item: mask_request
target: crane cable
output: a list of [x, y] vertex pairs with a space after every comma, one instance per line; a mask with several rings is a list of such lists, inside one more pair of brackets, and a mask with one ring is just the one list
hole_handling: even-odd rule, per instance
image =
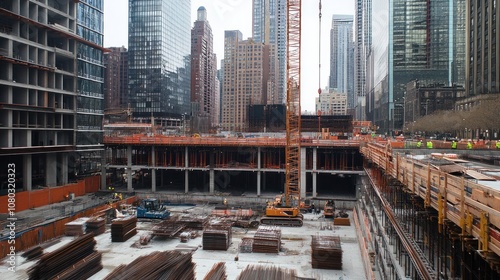
[[321, 11], [322, 7], [321, 0], [319, 0], [319, 44], [318, 42], [319, 50], [319, 61], [318, 67], [319, 65], [318, 74], [319, 74], [318, 77], [318, 100], [320, 103], [321, 87], [321, 19], [322, 15]]

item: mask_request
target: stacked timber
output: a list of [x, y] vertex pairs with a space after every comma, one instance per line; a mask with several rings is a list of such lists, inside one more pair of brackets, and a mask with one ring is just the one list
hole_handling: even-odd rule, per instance
[[128, 217], [115, 219], [112, 221], [111, 228], [111, 236], [112, 242], [123, 242], [127, 240], [133, 236], [137, 233], [136, 227], [137, 219], [135, 216], [130, 216]]
[[245, 237], [244, 236], [241, 240], [239, 247], [239, 252], [244, 253], [252, 253], [253, 242], [253, 238]]
[[273, 266], [248, 265], [240, 274], [236, 280], [263, 280], [261, 279], [270, 280], [282, 280], [297, 279], [297, 272], [293, 269], [286, 269]]
[[27, 259], [27, 260], [31, 260], [35, 259], [39, 257], [43, 254], [43, 248], [39, 246], [36, 246], [24, 252], [21, 256]]
[[281, 228], [276, 226], [266, 226], [260, 225], [254, 237], [252, 249], [253, 252], [262, 253], [279, 253], [281, 246]]
[[225, 263], [223, 262], [219, 262], [215, 264], [214, 264], [210, 271], [207, 274], [204, 278], [203, 280], [227, 280], [226, 270]]
[[226, 250], [230, 247], [232, 234], [231, 226], [226, 225], [216, 226], [213, 225], [205, 229], [203, 232], [202, 242], [204, 250]]
[[192, 261], [192, 255], [189, 253], [184, 253], [176, 251], [169, 251], [159, 252], [157, 251], [147, 255], [139, 257], [127, 265], [121, 265], [117, 267], [103, 279], [108, 280], [120, 280], [125, 278], [128, 279], [139, 279], [143, 280], [162, 279], [189, 280], [195, 279], [195, 265]]
[[326, 269], [333, 269], [342, 270], [342, 252], [340, 238], [339, 236], [321, 236], [317, 235], [312, 237], [312, 241], [311, 248], [312, 246], [311, 256], [312, 260], [311, 263], [313, 268]]
[[87, 233], [91, 232], [96, 236], [105, 232], [105, 229], [106, 221], [104, 218], [100, 217], [94, 217], [87, 220], [86, 227], [86, 231]]
[[66, 223], [65, 226], [65, 234], [68, 236], [80, 236], [84, 234], [85, 234], [86, 228], [86, 223], [88, 219], [89, 218], [79, 218], [71, 222]]
[[78, 238], [54, 251], [44, 254], [36, 264], [28, 269], [29, 279], [69, 279], [87, 279], [102, 269], [101, 254], [95, 250], [96, 241], [95, 241], [92, 233], [91, 233], [78, 237]]

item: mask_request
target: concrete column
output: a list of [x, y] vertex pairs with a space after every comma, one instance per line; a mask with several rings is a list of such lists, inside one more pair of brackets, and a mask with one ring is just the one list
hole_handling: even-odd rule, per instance
[[[60, 170], [61, 174], [61, 184], [64, 185], [68, 184], [68, 155], [67, 153], [63, 153], [61, 156], [61, 166]], [[106, 173], [104, 172], [104, 176], [103, 174], [102, 176], [106, 177]], [[103, 166], [102, 163], [101, 166]], [[104, 170], [105, 171], [105, 167]]]
[[210, 194], [214, 194], [215, 190], [215, 186], [214, 182], [215, 174], [214, 169], [211, 168], [209, 171], [209, 192]]
[[23, 178], [24, 190], [27, 191], [31, 191], [32, 189], [32, 157], [31, 153], [23, 156]]
[[257, 196], [260, 196], [261, 194], [261, 149], [259, 146], [257, 149]]
[[305, 147], [301, 147], [300, 150], [300, 173], [301, 171], [300, 178], [300, 197], [305, 198], [306, 196], [306, 149]]
[[312, 181], [312, 196], [313, 198], [317, 196], [317, 148], [313, 148], [313, 164]]
[[151, 157], [152, 161], [151, 166], [152, 166], [151, 171], [151, 182], [152, 192], [156, 192], [156, 154], [155, 146], [152, 146], [151, 149]]
[[127, 167], [126, 171], [127, 175], [127, 191], [131, 192], [133, 191], [132, 180], [132, 148], [131, 146], [127, 146]]
[[189, 164], [188, 147], [185, 147], [185, 193], [188, 193], [189, 191], [189, 172], [188, 170]]
[[55, 153], [47, 153], [46, 156], [45, 185], [49, 187], [53, 187], [57, 185], [57, 158]]

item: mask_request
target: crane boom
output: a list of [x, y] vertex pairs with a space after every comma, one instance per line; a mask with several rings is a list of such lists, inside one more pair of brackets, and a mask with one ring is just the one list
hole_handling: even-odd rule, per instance
[[285, 205], [291, 206], [293, 198], [300, 202], [300, 168], [301, 126], [300, 91], [300, 76], [301, 62], [300, 58], [301, 54], [301, 0], [287, 0], [287, 93], [286, 104], [287, 108], [286, 113], [286, 148], [285, 152], [286, 158]]

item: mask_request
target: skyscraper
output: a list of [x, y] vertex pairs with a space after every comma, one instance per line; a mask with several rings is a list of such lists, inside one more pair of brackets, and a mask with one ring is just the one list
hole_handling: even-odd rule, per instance
[[106, 69], [104, 77], [105, 81], [104, 86], [105, 109], [127, 108], [128, 104], [128, 53], [126, 47], [108, 47], [110, 51], [104, 54], [104, 64]]
[[197, 19], [191, 32], [191, 112], [192, 116], [191, 121], [191, 127], [194, 132], [207, 132], [214, 124], [218, 123], [219, 116], [216, 105], [219, 103], [215, 99], [220, 95], [216, 93], [216, 80], [217, 62], [215, 53], [213, 53], [213, 37], [211, 28], [207, 19], [207, 11], [203, 6], [198, 8], [197, 13]]
[[[21, 0], [23, 1], [0, 1], [1, 24], [0, 31], [0, 101], [3, 105], [0, 109], [0, 125], [3, 129], [0, 135], [0, 146], [3, 152], [0, 158], [1, 165], [13, 164], [16, 171], [16, 187], [31, 190], [33, 186], [50, 186], [63, 185], [79, 176], [100, 171], [100, 154], [102, 150], [103, 82], [102, 46], [103, 40], [103, 0], [43, 2]], [[0, 171], [1, 185], [7, 178], [7, 167]]]
[[270, 66], [271, 68], [271, 72], [277, 71], [277, 77], [276, 81], [277, 85], [276, 93], [272, 92], [269, 92], [269, 101], [273, 104], [285, 102], [286, 86], [286, 53], [287, 49], [286, 44], [287, 33], [286, 25], [287, 11], [286, 0], [253, 0], [252, 29], [253, 41], [274, 45], [277, 62], [272, 57]]
[[129, 92], [129, 98], [133, 111], [134, 118], [151, 120], [152, 115], [159, 125], [163, 119], [176, 118], [181, 119], [190, 114], [190, 92], [191, 84], [190, 77], [191, 73], [190, 66], [191, 41], [190, 34], [191, 25], [190, 12], [190, 1], [162, 0], [129, 0]]
[[336, 90], [337, 92], [347, 94], [348, 100], [348, 109], [353, 109], [355, 105], [354, 92], [354, 53], [353, 30], [353, 19], [352, 15], [332, 15], [332, 27], [330, 33], [330, 68], [329, 87]]
[[371, 47], [371, 0], [356, 0], [355, 5], [355, 18], [354, 27], [355, 25], [354, 34], [355, 39], [354, 54], [354, 85], [355, 107], [355, 119], [360, 120], [366, 120], [366, 115], [365, 111], [366, 107], [366, 81], [367, 54]]
[[438, 83], [448, 85], [464, 79], [455, 75], [463, 72], [460, 68], [461, 62], [455, 60], [460, 58], [459, 53], [463, 52], [463, 27], [454, 21], [463, 17], [463, 1], [442, 0], [428, 1], [424, 0], [408, 1], [399, 0], [393, 1], [373, 0], [372, 18], [373, 38], [377, 38], [373, 43], [368, 59], [370, 74], [370, 87], [367, 93], [368, 119], [374, 122], [383, 131], [390, 132], [403, 128], [403, 107], [406, 84], [412, 80], [418, 80], [424, 84]]

